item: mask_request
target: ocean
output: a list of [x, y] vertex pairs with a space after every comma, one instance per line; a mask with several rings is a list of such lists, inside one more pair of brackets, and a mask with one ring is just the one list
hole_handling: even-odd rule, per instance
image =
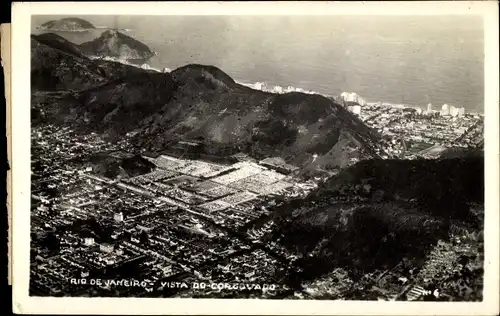
[[[160, 69], [167, 68], [172, 69], [192, 63], [213, 65], [220, 68], [236, 80], [245, 83], [264, 82], [270, 86], [295, 87], [330, 95], [339, 95], [344, 91], [355, 92], [370, 102], [386, 102], [424, 108], [431, 102], [436, 109], [445, 103], [458, 107], [465, 107], [466, 112], [484, 112], [484, 47], [483, 24], [481, 17], [465, 16], [228, 16], [78, 16], [97, 26], [122, 29], [124, 33], [143, 42], [158, 54], [147, 63], [152, 67]], [[105, 29], [100, 29], [90, 32], [55, 32], [77, 44], [97, 38]], [[62, 16], [32, 16], [32, 34], [41, 33], [36, 27], [47, 21], [62, 18]]]

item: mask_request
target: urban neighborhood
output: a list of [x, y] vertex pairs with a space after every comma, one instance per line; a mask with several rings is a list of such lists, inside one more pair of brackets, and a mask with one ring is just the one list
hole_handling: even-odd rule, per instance
[[[152, 295], [209, 296], [214, 293], [231, 298], [239, 284], [255, 284], [243, 290], [250, 295], [273, 297], [286, 293], [301, 297], [313, 295], [310, 284], [304, 291], [291, 290], [281, 278], [292, 268], [296, 256], [267, 238], [274, 228], [271, 213], [274, 206], [288, 198], [305, 196], [319, 184], [312, 181], [304, 181], [293, 175], [294, 167], [275, 157], [257, 161], [243, 155], [234, 163], [225, 165], [206, 161], [163, 155], [141, 157], [154, 166], [147, 172], [134, 176], [109, 178], [97, 172], [94, 166], [79, 163], [87, 157], [104, 152], [119, 157], [124, 156], [129, 145], [126, 138], [114, 144], [104, 141], [94, 133], [82, 135], [67, 127], [61, 128], [51, 125], [32, 128], [32, 241], [35, 245], [32, 249], [31, 290], [37, 294], [90, 295], [87, 287], [92, 286], [92, 295], [126, 295], [143, 296]], [[386, 158], [394, 157], [412, 159], [421, 156], [432, 158], [449, 146], [464, 147], [481, 145], [484, 118], [476, 114], [444, 115], [431, 109], [397, 108], [361, 101], [363, 110], [357, 113], [364, 122], [384, 135]], [[116, 275], [129, 275], [135, 278], [125, 282], [116, 282]], [[393, 297], [405, 286], [404, 281], [396, 280], [398, 291], [389, 291]], [[390, 275], [383, 272], [377, 280]], [[204, 284], [217, 284], [214, 288]]]

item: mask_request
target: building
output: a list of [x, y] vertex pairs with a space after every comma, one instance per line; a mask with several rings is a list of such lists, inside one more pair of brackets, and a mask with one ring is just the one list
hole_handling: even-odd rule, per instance
[[341, 95], [341, 99], [342, 99], [346, 102], [353, 102], [358, 104], [361, 106], [362, 106], [366, 105], [366, 101], [361, 97], [355, 93], [343, 92]]
[[93, 237], [87, 237], [83, 239], [83, 244], [86, 246], [92, 246], [95, 242]]
[[460, 117], [464, 115], [465, 113], [465, 108], [457, 108], [453, 106], [451, 106], [449, 111], [450, 115], [456, 117]]
[[273, 90], [274, 93], [279, 93], [279, 94], [283, 93], [283, 88], [280, 86], [275, 86]]
[[353, 106], [348, 106], [348, 110], [353, 113], [359, 115], [361, 114], [361, 106], [359, 105], [351, 105]]
[[251, 161], [252, 159], [252, 158], [248, 156], [248, 154], [241, 152], [234, 154], [229, 157], [237, 161]]
[[113, 265], [115, 262], [116, 261], [110, 258], [105, 258], [104, 260], [107, 265]]
[[137, 224], [137, 229], [141, 231], [148, 232], [152, 231], [155, 227], [154, 226], [138, 225]]
[[461, 135], [465, 133], [467, 129], [465, 127], [462, 127], [455, 129], [455, 133], [458, 135]]
[[449, 114], [454, 117], [457, 116], [458, 112], [457, 113], [457, 108], [453, 107], [455, 106], [450, 106], [449, 110]]
[[427, 106], [427, 111], [428, 113], [432, 113], [432, 105], [430, 102]]
[[100, 251], [104, 252], [109, 253], [113, 252], [114, 248], [115, 247], [111, 244], [105, 244], [105, 243], [100, 245]]
[[178, 147], [181, 148], [185, 149], [194, 148], [200, 147], [202, 144], [198, 142], [180, 141], [177, 144]]
[[441, 115], [446, 116], [446, 115], [450, 115], [450, 108], [448, 104], [443, 104], [442, 108], [441, 109]]
[[298, 167], [288, 164], [280, 157], [272, 157], [259, 161], [259, 164], [269, 168], [285, 174], [289, 174], [299, 169]]
[[115, 222], [123, 222], [124, 218], [123, 213], [121, 212], [117, 213], [116, 214], [115, 212], [114, 217]]

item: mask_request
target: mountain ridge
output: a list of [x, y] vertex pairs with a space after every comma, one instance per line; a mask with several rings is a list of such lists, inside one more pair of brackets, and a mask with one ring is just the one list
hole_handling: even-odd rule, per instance
[[83, 90], [126, 76], [130, 78], [140, 73], [151, 72], [150, 70], [143, 70], [136, 67], [120, 63], [103, 60], [91, 60], [85, 53], [80, 50], [79, 46], [54, 33], [47, 33], [39, 35], [31, 35], [31, 87], [36, 91], [50, 91]]
[[[342, 168], [349, 164], [352, 157], [376, 157], [374, 147], [380, 136], [340, 105], [325, 97], [297, 92], [278, 94], [257, 90], [238, 84], [227, 74], [215, 66], [192, 64], [181, 67], [169, 73], [159, 73], [117, 63], [86, 59], [81, 56], [74, 56], [70, 41], [61, 45], [60, 39], [54, 37], [52, 45], [46, 38], [42, 38], [42, 44], [56, 52], [57, 58], [49, 58], [52, 62], [47, 65], [52, 76], [62, 82], [65, 74], [59, 75], [62, 65], [76, 63], [70, 77], [75, 81], [71, 86], [75, 93], [58, 101], [59, 115], [102, 132], [118, 136], [134, 131], [133, 144], [148, 151], [158, 152], [165, 149], [172, 141], [197, 139], [204, 143], [208, 153], [217, 154], [222, 147], [228, 148], [230, 153], [245, 152], [258, 157], [280, 156], [293, 164], [313, 170]], [[45, 61], [48, 57], [33, 50], [31, 55]], [[51, 90], [42, 85], [41, 90]]]

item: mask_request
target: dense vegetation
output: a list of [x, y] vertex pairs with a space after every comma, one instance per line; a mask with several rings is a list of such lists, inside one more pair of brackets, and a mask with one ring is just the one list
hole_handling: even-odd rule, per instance
[[[275, 211], [279, 229], [269, 238], [278, 241], [301, 258], [295, 264], [304, 270], [300, 273], [292, 273], [289, 277], [297, 282], [321, 277], [336, 268], [343, 268], [351, 281], [357, 281], [367, 273], [389, 269], [402, 261], [406, 261], [403, 271], [421, 271], [415, 280], [422, 283], [424, 279], [435, 282], [450, 283], [459, 288], [458, 281], [462, 282], [461, 288], [480, 288], [482, 268], [482, 233], [483, 221], [484, 161], [478, 157], [434, 160], [371, 160], [363, 161], [333, 177], [306, 198], [284, 203]], [[449, 254], [456, 250], [457, 255], [452, 258]], [[432, 272], [442, 267], [447, 271]], [[458, 275], [468, 275], [466, 279], [460, 279]], [[454, 269], [445, 268], [454, 265]]]
[[466, 219], [468, 212], [468, 204], [472, 202], [481, 203], [484, 199], [484, 160], [478, 156], [470, 158], [460, 158], [429, 160], [369, 160], [363, 161], [343, 171], [336, 177], [324, 183], [314, 194], [311, 198], [320, 199], [325, 197], [346, 194], [364, 196], [371, 199], [388, 200], [399, 200], [412, 201], [417, 206], [433, 215], [453, 218]]

